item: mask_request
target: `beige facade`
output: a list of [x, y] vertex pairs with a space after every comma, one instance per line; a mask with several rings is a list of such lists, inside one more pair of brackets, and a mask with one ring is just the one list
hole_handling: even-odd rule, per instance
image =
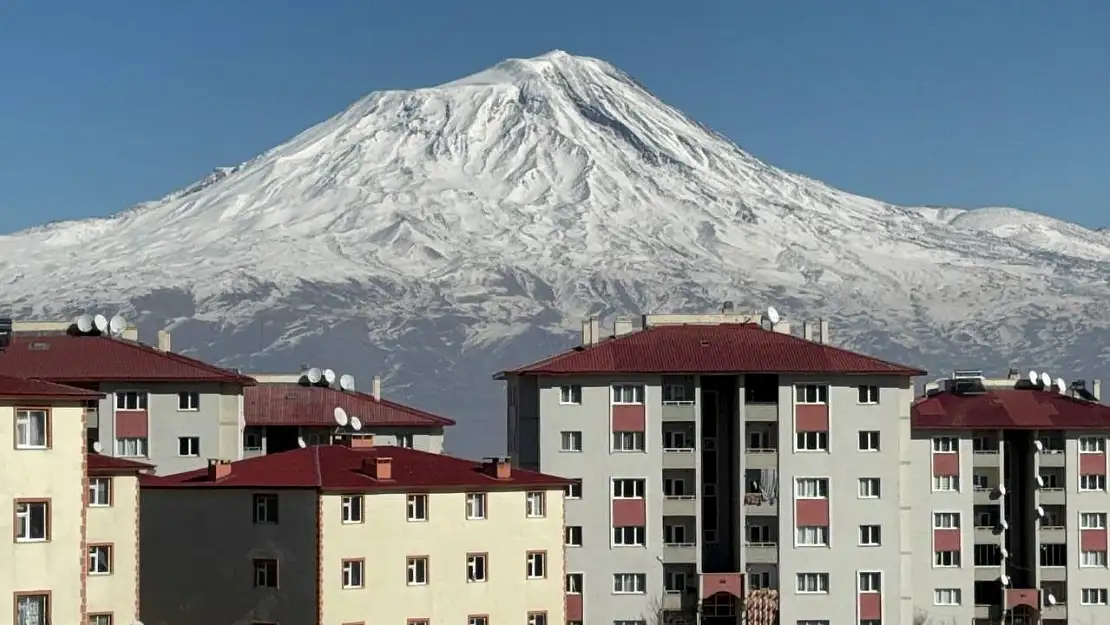
[[[110, 623], [127, 625], [140, 616], [138, 588], [139, 578], [139, 494], [138, 477], [133, 474], [108, 474], [94, 470], [90, 471], [89, 505], [87, 511], [86, 542], [90, 551], [95, 551], [89, 566], [86, 590], [86, 612], [91, 615], [112, 615]], [[106, 567], [97, 560], [107, 553], [107, 572], [96, 571], [97, 567]], [[102, 625], [93, 619], [91, 625]]]

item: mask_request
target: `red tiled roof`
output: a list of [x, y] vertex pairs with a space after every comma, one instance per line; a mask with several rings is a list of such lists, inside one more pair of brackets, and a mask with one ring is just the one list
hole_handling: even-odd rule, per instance
[[880, 374], [910, 376], [924, 375], [926, 371], [890, 362], [787, 334], [766, 330], [756, 324], [713, 324], [663, 325], [608, 339], [591, 346], [579, 347], [535, 363], [500, 374], [610, 374], [621, 373], [670, 374], [687, 373]]
[[[229, 476], [216, 481], [210, 480], [207, 468], [166, 476], [146, 476], [142, 482], [143, 488], [307, 488], [361, 492], [408, 490], [446, 490], [509, 489], [535, 487], [559, 487], [572, 483], [569, 479], [513, 468], [509, 479], [497, 479], [485, 473], [480, 462], [406, 448], [387, 446], [356, 448], [339, 445], [318, 445], [232, 462]], [[363, 459], [390, 458], [392, 480], [377, 480], [362, 472]]]
[[454, 425], [456, 421], [383, 399], [376, 401], [372, 395], [351, 391], [343, 391], [328, 387], [308, 386], [290, 383], [265, 383], [244, 389], [244, 414], [247, 425], [258, 426], [272, 425], [323, 426], [335, 425], [334, 410], [337, 406], [342, 408], [351, 416], [357, 416], [364, 424], [380, 426], [437, 428]]
[[95, 400], [104, 397], [103, 393], [88, 390], [39, 380], [0, 375], [0, 398], [11, 399], [53, 399], [78, 401], [83, 400]]
[[153, 465], [128, 459], [106, 456], [96, 453], [87, 453], [87, 470], [90, 475], [104, 475], [138, 473], [154, 469]]
[[957, 395], [950, 392], [941, 392], [918, 400], [911, 408], [911, 423], [913, 428], [934, 429], [1050, 429], [1057, 430], [1110, 428], [1110, 406], [1069, 396], [1054, 391], [1002, 389], [979, 394]]
[[160, 351], [152, 347], [125, 339], [96, 336], [79, 336], [64, 334], [22, 335], [18, 333], [12, 336], [11, 344], [0, 351], [0, 374], [60, 382], [132, 381], [141, 382], [188, 381], [228, 382], [249, 385], [254, 383], [252, 378], [191, 358], [173, 353]]

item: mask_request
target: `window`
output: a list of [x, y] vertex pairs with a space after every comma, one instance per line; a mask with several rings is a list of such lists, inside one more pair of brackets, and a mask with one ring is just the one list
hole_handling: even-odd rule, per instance
[[804, 526], [796, 528], [796, 541], [799, 546], [827, 546], [828, 542], [829, 530], [827, 526]]
[[486, 518], [486, 494], [482, 493], [468, 493], [466, 499], [466, 518], [469, 520], [481, 520]]
[[20, 409], [16, 411], [15, 426], [15, 449], [46, 449], [49, 445], [49, 430], [50, 420], [48, 411], [40, 409]]
[[641, 385], [612, 385], [612, 404], [644, 404], [644, 387]]
[[748, 573], [748, 580], [750, 590], [767, 589], [771, 589], [771, 577], [769, 571], [760, 571], [756, 572]]
[[880, 432], [876, 431], [859, 431], [858, 448], [861, 451], [880, 451]]
[[428, 576], [429, 562], [427, 557], [422, 556], [420, 557], [409, 557], [407, 560], [407, 585], [426, 585], [428, 582]]
[[1107, 513], [1080, 513], [1080, 529], [1106, 529], [1107, 521]]
[[938, 551], [934, 553], [934, 567], [961, 567], [961, 555], [959, 551]]
[[103, 613], [99, 614], [88, 614], [87, 625], [112, 625], [112, 615]]
[[178, 392], [178, 411], [195, 411], [199, 410], [199, 393], [195, 392]]
[[578, 405], [582, 403], [582, 387], [579, 385], [565, 385], [560, 387], [560, 403], [566, 405]]
[[881, 545], [881, 526], [877, 525], [861, 525], [859, 528], [859, 546], [877, 546]]
[[959, 439], [954, 437], [935, 437], [933, 440], [933, 453], [954, 453], [959, 451]]
[[981, 473], [973, 473], [972, 478], [973, 490], [980, 491], [990, 490], [989, 482], [990, 482], [988, 475]]
[[529, 579], [540, 579], [546, 577], [546, 552], [528, 552], [526, 556], [526, 577]]
[[770, 525], [763, 523], [750, 523], [747, 527], [747, 542], [750, 544], [775, 544], [775, 542]]
[[582, 573], [568, 573], [565, 577], [565, 594], [581, 594], [583, 590], [584, 577]]
[[363, 522], [363, 511], [364, 499], [362, 495], [345, 495], [341, 497], [342, 522], [346, 524], [354, 524]]
[[959, 476], [933, 476], [933, 490], [936, 492], [959, 492]]
[[858, 483], [858, 497], [866, 499], [881, 497], [881, 485], [880, 478], [874, 477], [859, 478]]
[[1080, 567], [1094, 567], [1105, 568], [1107, 565], [1107, 553], [1104, 549], [1097, 551], [1081, 551], [1080, 556]]
[[410, 494], [407, 498], [407, 520], [411, 522], [423, 521], [427, 521], [428, 517], [428, 499], [426, 494]]
[[683, 545], [688, 544], [687, 540], [686, 529], [685, 525], [676, 525], [668, 524], [664, 526], [664, 544], [669, 545]]
[[147, 410], [147, 392], [128, 391], [120, 392], [115, 393], [117, 411], [140, 411]]
[[253, 559], [254, 577], [254, 588], [278, 588], [278, 564], [276, 559]]
[[41, 594], [16, 594], [15, 614], [19, 625], [49, 625], [51, 617], [49, 595]]
[[1081, 599], [1080, 603], [1083, 605], [1108, 605], [1108, 590], [1105, 588], [1083, 588], [1081, 591]]
[[685, 572], [681, 571], [666, 571], [664, 581], [664, 591], [668, 593], [684, 593], [687, 589], [687, 577]]
[[526, 514], [527, 518], [542, 518], [546, 516], [545, 505], [545, 492], [528, 492], [526, 495]]
[[90, 545], [88, 548], [88, 575], [106, 575], [112, 572], [112, 545]]
[[613, 480], [613, 498], [620, 499], [639, 499], [644, 497], [645, 489], [645, 481], [642, 479], [634, 479], [620, 478]]
[[957, 606], [961, 605], [962, 597], [962, 589], [953, 588], [949, 589], [934, 589], [934, 605], [941, 606]]
[[200, 441], [199, 437], [179, 437], [178, 442], [178, 455], [184, 457], [199, 457], [200, 453]]
[[693, 449], [693, 444], [686, 432], [681, 430], [668, 430], [663, 432], [664, 449], [675, 450], [682, 450]]
[[565, 546], [576, 547], [582, 546], [583, 536], [583, 530], [581, 526], [566, 526], [564, 531], [565, 537], [564, 541]]
[[828, 431], [808, 431], [806, 432], [797, 432], [796, 437], [796, 450], [801, 451], [828, 451]]
[[859, 592], [864, 593], [876, 593], [881, 592], [881, 573], [877, 572], [859, 572]]
[[646, 575], [637, 573], [618, 573], [613, 575], [613, 594], [644, 594], [646, 591]]
[[688, 394], [686, 384], [666, 384], [663, 388], [663, 404], [670, 404], [692, 403], [693, 397]]
[[973, 559], [975, 567], [992, 567], [1001, 566], [1002, 558], [1001, 546], [996, 543], [994, 544], [978, 544], [974, 545]]
[[663, 493], [666, 498], [681, 498], [686, 497], [685, 480], [681, 478], [664, 478], [663, 483]]
[[828, 404], [828, 385], [819, 385], [809, 384], [807, 385], [800, 385], [796, 386], [796, 404]]
[[1106, 475], [1081, 475], [1079, 482], [1079, 490], [1084, 492], [1105, 491], [1106, 489]]
[[644, 546], [646, 531], [644, 526], [622, 526], [613, 528], [613, 544], [617, 546]]
[[827, 478], [797, 478], [795, 485], [795, 497], [801, 499], [824, 499], [828, 497], [828, 490], [829, 484]]
[[364, 560], [358, 559], [354, 560], [343, 560], [342, 565], [342, 586], [346, 589], [360, 588], [364, 587], [364, 570], [365, 564]]
[[274, 524], [278, 523], [279, 513], [278, 496], [274, 494], [255, 494], [253, 498], [254, 523], [259, 524]]
[[872, 385], [860, 385], [858, 388], [858, 404], [879, 404], [879, 387]]
[[613, 432], [612, 437], [614, 451], [624, 451], [641, 452], [645, 451], [645, 436], [643, 432]]
[[111, 478], [103, 477], [95, 478], [89, 478], [89, 492], [88, 505], [91, 507], [104, 507], [111, 506], [112, 501]]
[[565, 495], [566, 499], [581, 499], [582, 495], [582, 482], [580, 479], [576, 479], [565, 487]]
[[582, 452], [582, 431], [563, 431], [561, 434], [561, 442], [560, 451], [567, 452]]
[[414, 448], [414, 436], [411, 434], [397, 434], [395, 437], [396, 441], [396, 446], [404, 448]]
[[796, 577], [796, 589], [797, 593], [806, 594], [816, 593], [827, 594], [829, 591], [829, 575], [826, 573], [798, 573]]
[[466, 574], [467, 582], [472, 583], [481, 583], [487, 581], [487, 558], [486, 554], [468, 554], [466, 561]]
[[17, 501], [15, 505], [16, 527], [15, 541], [20, 542], [36, 542], [50, 540], [50, 505], [48, 501]]
[[933, 518], [933, 525], [934, 529], [960, 529], [960, 514], [956, 512], [943, 512], [941, 513], [934, 513]]
[[1105, 453], [1105, 438], [1097, 437], [1080, 437], [1078, 441], [1080, 453]]
[[263, 448], [263, 439], [262, 434], [257, 428], [249, 427], [244, 429], [243, 440], [244, 449], [251, 451], [261, 451]]
[[529, 612], [527, 618], [527, 625], [548, 625], [547, 616], [547, 612]]
[[1043, 567], [1067, 567], [1067, 545], [1060, 543], [1042, 543], [1040, 547], [1039, 564]]
[[119, 457], [147, 457], [147, 438], [121, 438], [116, 440], [116, 455]]
[[[467, 625], [488, 625], [488, 616], [468, 616], [467, 621]], [[413, 625], [411, 620], [408, 625]], [[421, 625], [427, 625], [426, 622]]]

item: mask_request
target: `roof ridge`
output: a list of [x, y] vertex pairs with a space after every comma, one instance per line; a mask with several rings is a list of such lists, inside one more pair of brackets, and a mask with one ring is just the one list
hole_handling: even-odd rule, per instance
[[216, 373], [238, 378], [245, 382], [249, 380], [251, 384], [257, 384], [256, 379], [232, 369], [217, 366], [202, 360], [183, 355], [172, 351], [164, 351], [136, 340], [120, 338], [90, 337], [105, 340], [117, 341], [133, 349], [139, 350], [172, 360], [181, 364], [189, 365], [212, 373]]

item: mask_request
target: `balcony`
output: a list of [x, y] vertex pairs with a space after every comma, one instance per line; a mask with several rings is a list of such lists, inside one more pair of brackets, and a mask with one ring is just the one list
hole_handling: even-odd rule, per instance
[[1042, 505], [1041, 507], [1045, 513], [1039, 523], [1039, 540], [1042, 544], [1051, 543], [1066, 543], [1066, 521], [1067, 517], [1066, 506], [1062, 505]]
[[1001, 509], [999, 505], [995, 504], [989, 504], [985, 505], [974, 505], [973, 512], [974, 524], [974, 542], [978, 544], [990, 544], [998, 542], [998, 536], [1000, 532], [1001, 514]]
[[1000, 442], [998, 436], [993, 434], [986, 434], [973, 437], [973, 466], [977, 468], [980, 467], [998, 467], [1000, 463]]
[[698, 499], [695, 487], [696, 482], [694, 470], [664, 469], [663, 474], [663, 516], [677, 516], [696, 517], [698, 510]]
[[1042, 619], [1067, 619], [1067, 582], [1057, 581], [1055, 582], [1044, 582], [1041, 586], [1042, 611], [1041, 613]]
[[695, 387], [693, 378], [689, 376], [664, 376], [663, 383], [662, 422], [695, 422], [697, 418], [697, 410], [695, 400]]
[[750, 492], [744, 495], [744, 515], [778, 516], [778, 501], [776, 497], [772, 497], [760, 492]]
[[1043, 435], [1038, 441], [1041, 446], [1037, 461], [1040, 467], [1066, 467], [1065, 442], [1061, 433]]
[[664, 543], [663, 556], [663, 562], [669, 564], [696, 564], [698, 560], [698, 551], [696, 543], [692, 542], [686, 542], [682, 543]]
[[755, 374], [745, 375], [744, 388], [744, 421], [749, 422], [778, 422], [779, 418], [778, 412], [779, 380], [778, 375]]
[[746, 403], [744, 407], [744, 420], [747, 422], [777, 422], [779, 417], [778, 403]]
[[662, 433], [664, 455], [662, 461], [663, 469], [695, 469], [697, 464], [694, 441], [694, 425], [681, 425], [673, 423], [664, 423]]
[[748, 469], [775, 469], [778, 465], [777, 447], [779, 434], [777, 424], [768, 424], [754, 423], [747, 426], [744, 466]]
[[752, 515], [747, 517], [747, 521], [745, 529], [745, 544], [743, 561], [747, 564], [775, 564], [778, 560], [778, 518], [771, 516], [760, 517]]
[[1038, 488], [1038, 501], [1042, 506], [1047, 505], [1062, 506], [1066, 504], [1066, 492], [1065, 490], [1067, 478], [1065, 469], [1061, 467], [1042, 467], [1039, 472], [1040, 483], [1043, 485]]
[[1001, 482], [999, 470], [998, 466], [992, 466], [984, 467], [976, 465], [973, 471], [973, 503], [977, 505], [986, 505], [998, 503], [1000, 495], [997, 489]]
[[[662, 610], [669, 612], [679, 612], [688, 613], [697, 609], [696, 593], [667, 589], [664, 594], [662, 604]], [[669, 624], [673, 622], [670, 618], [666, 618], [665, 622]]]

